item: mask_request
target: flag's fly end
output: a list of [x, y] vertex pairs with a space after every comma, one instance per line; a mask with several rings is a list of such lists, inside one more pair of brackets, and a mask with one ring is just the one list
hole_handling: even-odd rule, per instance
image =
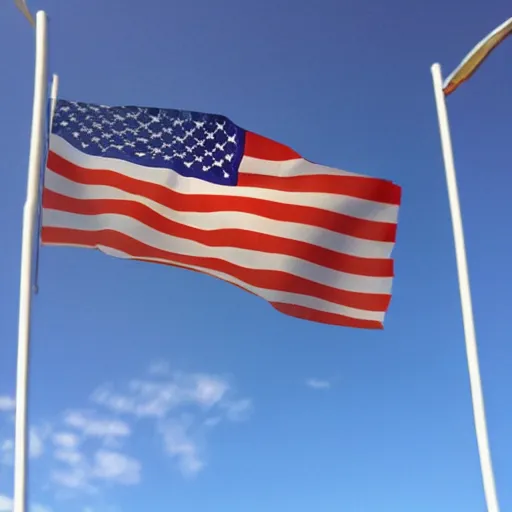
[[443, 85], [443, 91], [446, 97], [456, 90], [461, 84], [469, 79], [493, 50], [507, 37], [512, 34], [512, 17], [506, 21], [490, 33], [475, 46], [466, 56], [457, 68], [448, 76]]
[[35, 27], [35, 22], [33, 17], [27, 5], [25, 0], [15, 0], [15, 4], [22, 13], [33, 27]]

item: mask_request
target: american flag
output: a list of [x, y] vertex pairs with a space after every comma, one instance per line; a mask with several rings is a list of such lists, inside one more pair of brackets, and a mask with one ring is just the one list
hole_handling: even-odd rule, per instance
[[328, 324], [375, 329], [381, 328], [390, 302], [393, 273], [391, 254], [395, 240], [401, 189], [390, 181], [363, 176], [310, 162], [288, 147], [239, 127], [224, 116], [177, 110], [126, 106], [114, 107], [59, 100], [54, 114], [43, 193], [42, 243], [46, 244], [95, 248], [113, 256], [168, 264], [209, 274], [234, 284], [264, 299], [280, 312], [296, 317]]

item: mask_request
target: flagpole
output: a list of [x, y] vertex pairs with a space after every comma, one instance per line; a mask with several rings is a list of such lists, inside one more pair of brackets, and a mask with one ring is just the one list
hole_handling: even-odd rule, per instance
[[33, 259], [34, 252], [39, 198], [39, 183], [44, 144], [46, 104], [47, 98], [48, 36], [47, 17], [45, 11], [38, 11], [36, 17], [36, 42], [33, 108], [27, 186], [27, 193], [23, 213], [22, 243], [20, 273], [20, 286], [16, 396], [15, 442], [14, 495], [13, 512], [27, 512], [27, 466], [29, 438], [28, 433], [28, 397], [30, 336]]
[[499, 508], [488, 438], [483, 394], [482, 389], [474, 322], [464, 237], [462, 220], [453, 154], [441, 69], [440, 65], [436, 63], [431, 67], [445, 170], [451, 215], [455, 248], [464, 331], [475, 427], [485, 496], [487, 507], [487, 512], [499, 512]]
[[51, 103], [50, 112], [50, 116], [49, 129], [51, 133], [53, 118], [55, 112], [56, 104], [58, 96], [59, 84], [59, 78], [57, 74], [53, 74], [52, 78], [52, 82], [50, 96]]
[[[51, 87], [50, 98], [49, 120], [48, 127], [48, 144], [50, 139], [54, 115], [57, 102], [59, 83], [59, 78], [57, 74], [53, 74]], [[35, 266], [33, 283], [33, 291], [36, 296], [39, 292], [39, 265], [40, 243], [36, 244], [34, 259], [35, 257]], [[41, 225], [42, 207], [38, 216], [37, 234], [40, 234]], [[45, 169], [42, 169], [43, 177]], [[46, 162], [42, 162], [43, 167]]]

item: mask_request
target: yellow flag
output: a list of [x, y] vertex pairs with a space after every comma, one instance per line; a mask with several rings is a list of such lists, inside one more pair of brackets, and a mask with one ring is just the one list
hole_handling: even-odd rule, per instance
[[508, 36], [512, 33], [512, 17], [505, 22], [488, 35], [474, 47], [461, 63], [445, 81], [443, 88], [445, 95], [449, 95], [464, 82], [468, 80], [492, 51]]
[[34, 20], [26, 3], [26, 0], [15, 0], [15, 3], [18, 8], [32, 25], [35, 26], [35, 24]]

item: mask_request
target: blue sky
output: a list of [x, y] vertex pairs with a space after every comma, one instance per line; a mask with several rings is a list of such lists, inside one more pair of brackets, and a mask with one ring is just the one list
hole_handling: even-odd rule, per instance
[[[288, 144], [315, 162], [391, 179], [404, 187], [396, 255], [394, 295], [383, 332], [358, 331], [309, 323], [281, 315], [259, 299], [225, 283], [184, 270], [118, 260], [90, 251], [43, 247], [40, 262], [40, 293], [34, 303], [32, 348], [30, 496], [33, 512], [204, 511], [480, 512], [485, 509], [473, 424], [450, 220], [429, 66], [439, 59], [447, 75], [478, 40], [511, 15], [508, 1], [406, 1], [262, 0], [255, 2], [194, 0], [170, 2], [160, 0], [63, 2], [30, 2], [33, 10], [45, 7], [51, 18], [51, 70], [59, 73], [63, 98], [109, 104], [137, 104], [224, 113], [241, 125]], [[512, 448], [510, 308], [510, 195], [511, 42], [506, 40], [475, 76], [448, 100], [464, 218], [490, 438], [502, 510], [512, 510]], [[3, 7], [0, 25], [2, 76], [0, 87], [2, 176], [0, 285], [0, 512], [8, 511], [12, 487], [12, 397], [14, 393], [22, 207], [25, 195], [33, 78], [33, 33], [11, 1]]]

